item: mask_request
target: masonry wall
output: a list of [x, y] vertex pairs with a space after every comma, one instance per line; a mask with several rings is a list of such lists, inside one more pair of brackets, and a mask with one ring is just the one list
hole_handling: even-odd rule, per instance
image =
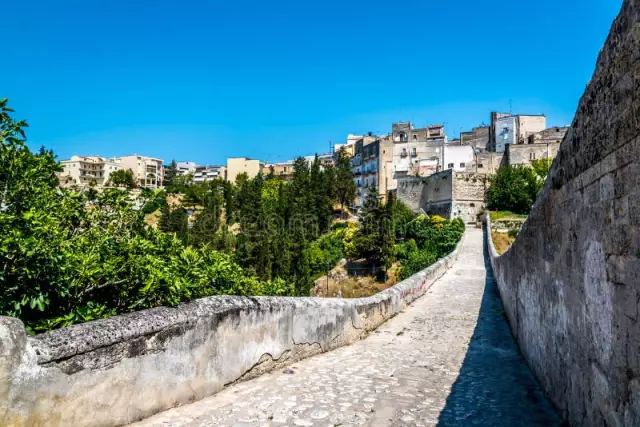
[[456, 261], [461, 245], [461, 241], [454, 252], [416, 275], [372, 297], [348, 300], [343, 299], [257, 297], [209, 297], [173, 308], [161, 307], [74, 326], [33, 337], [26, 337], [22, 323], [15, 318], [0, 317], [0, 425], [4, 427], [65, 426], [119, 426], [144, 418], [166, 409], [204, 398], [237, 381], [245, 380], [304, 358], [354, 342], [396, 314], [426, 291]]
[[451, 218], [459, 217], [466, 223], [472, 223], [476, 222], [478, 213], [484, 210], [485, 204], [485, 196], [490, 184], [485, 174], [456, 172], [453, 178], [453, 201], [451, 211]]
[[571, 129], [562, 143], [544, 188], [513, 246], [499, 258], [490, 240], [491, 261], [507, 316], [522, 351], [547, 393], [570, 424], [577, 426], [640, 426], [640, 186], [640, 0], [626, 0], [598, 60], [595, 72], [581, 100]]
[[507, 146], [507, 151], [508, 163], [511, 165], [530, 165], [532, 161], [536, 159], [547, 158], [554, 159], [559, 149], [560, 143], [536, 143], [534, 144], [511, 144]]

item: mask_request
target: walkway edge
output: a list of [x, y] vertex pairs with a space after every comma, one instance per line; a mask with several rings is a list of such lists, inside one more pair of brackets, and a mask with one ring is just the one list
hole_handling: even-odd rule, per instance
[[171, 308], [161, 307], [73, 326], [35, 337], [26, 337], [22, 323], [15, 319], [0, 316], [0, 426], [67, 425], [118, 426], [148, 417], [159, 412], [213, 395], [234, 382], [246, 380], [305, 358], [350, 344], [362, 338], [424, 294], [457, 260], [465, 240], [466, 232], [453, 252], [423, 271], [372, 297], [348, 300], [341, 299], [271, 297], [209, 297]]

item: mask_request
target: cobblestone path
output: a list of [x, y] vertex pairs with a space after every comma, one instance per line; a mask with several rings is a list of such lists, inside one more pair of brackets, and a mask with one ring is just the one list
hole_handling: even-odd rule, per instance
[[290, 365], [291, 373], [280, 371], [229, 387], [216, 395], [185, 406], [166, 411], [134, 425], [138, 427], [159, 426], [326, 426], [552, 426], [561, 425], [561, 421], [541, 390], [519, 352], [508, 328], [489, 266], [484, 257], [482, 231], [470, 228], [457, 262], [425, 295], [361, 342]]

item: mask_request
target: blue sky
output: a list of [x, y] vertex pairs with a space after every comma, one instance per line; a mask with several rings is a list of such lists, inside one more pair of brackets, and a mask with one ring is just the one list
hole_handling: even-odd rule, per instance
[[74, 154], [124, 155], [133, 153], [203, 163], [223, 163], [228, 156], [246, 156], [272, 161], [329, 150], [329, 141], [342, 142], [348, 133], [389, 133], [391, 121], [411, 120], [417, 125], [446, 122], [448, 136], [488, 121], [491, 110], [547, 115], [549, 126], [570, 124], [578, 101], [592, 73], [597, 55], [622, 4], [622, 0], [524, 0], [352, 1], [164, 0], [22, 0], [3, 3], [3, 64], [0, 68], [0, 97], [8, 97], [17, 117], [29, 120], [29, 145], [51, 147], [62, 159]]

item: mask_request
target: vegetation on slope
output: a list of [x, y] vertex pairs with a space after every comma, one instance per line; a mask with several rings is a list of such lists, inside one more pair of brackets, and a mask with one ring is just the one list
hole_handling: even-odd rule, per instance
[[[59, 188], [56, 174], [61, 170], [51, 151], [31, 152], [26, 145], [25, 122], [14, 120], [5, 100], [0, 100], [0, 292], [0, 314], [21, 318], [29, 331], [38, 332], [160, 305], [172, 305], [210, 295], [309, 295], [313, 280], [342, 258], [365, 259], [387, 272], [397, 257], [402, 260], [405, 277], [425, 267], [453, 248], [463, 228], [458, 223], [432, 218], [415, 219], [409, 210], [390, 196], [388, 204], [381, 204], [374, 189], [366, 200], [362, 224], [340, 223], [332, 226], [333, 204], [350, 205], [354, 198], [353, 177], [346, 155], [342, 151], [336, 167], [321, 168], [317, 158], [311, 165], [303, 158], [295, 160], [293, 180], [286, 182], [272, 174], [251, 179], [242, 174], [234, 184], [220, 180], [194, 185], [179, 181], [168, 184], [181, 191], [180, 205], [167, 201], [167, 192], [142, 189], [134, 204], [127, 174], [116, 179], [123, 187], [102, 190]], [[415, 242], [415, 248], [398, 252], [396, 244], [408, 238]], [[157, 227], [148, 225], [144, 217], [157, 211]], [[168, 175], [174, 182], [178, 178], [170, 170]]]

